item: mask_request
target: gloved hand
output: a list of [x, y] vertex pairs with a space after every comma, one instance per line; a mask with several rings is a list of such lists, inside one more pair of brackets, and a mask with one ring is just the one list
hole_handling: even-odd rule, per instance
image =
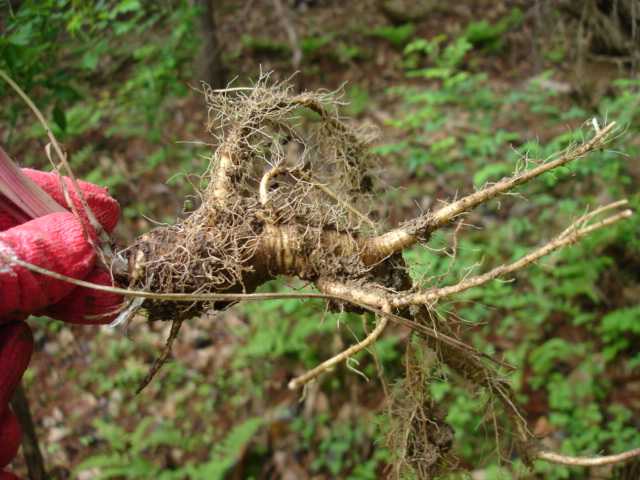
[[[1, 469], [13, 459], [18, 449], [20, 438], [20, 429], [9, 407], [9, 401], [29, 362], [33, 349], [33, 339], [30, 328], [22, 321], [30, 315], [47, 316], [71, 323], [102, 324], [111, 322], [115, 316], [114, 310], [123, 302], [121, 296], [81, 287], [37, 273], [0, 258], [0, 479], [9, 478]], [[112, 285], [109, 273], [96, 267], [97, 254], [88, 240], [83, 223], [97, 245], [97, 240], [69, 179], [66, 179], [70, 196], [82, 218], [82, 224], [71, 212], [53, 213], [22, 223], [15, 219], [15, 213], [0, 209], [0, 253], [7, 257], [21, 260], [76, 279], [83, 279], [92, 283], [104, 285]], [[115, 228], [120, 213], [118, 203], [103, 189], [95, 185], [79, 181], [80, 187], [92, 211], [108, 234]], [[67, 207], [58, 176], [32, 170], [22, 170], [61, 205]]]

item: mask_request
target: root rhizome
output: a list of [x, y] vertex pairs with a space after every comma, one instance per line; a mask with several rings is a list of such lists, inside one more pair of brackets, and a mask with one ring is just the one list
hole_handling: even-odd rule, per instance
[[[550, 170], [601, 148], [613, 126], [597, 126], [592, 140], [575, 145], [552, 160], [522, 160], [523, 168], [511, 176], [384, 233], [367, 215], [374, 194], [379, 191], [377, 158], [368, 151], [373, 132], [353, 129], [337, 115], [338, 103], [329, 92], [295, 94], [285, 85], [267, 86], [265, 77], [252, 88], [204, 92], [210, 106], [209, 127], [219, 142], [203, 180], [201, 206], [184, 221], [148, 232], [127, 249], [130, 290], [169, 294], [190, 294], [195, 300], [146, 299], [140, 306], [150, 320], [169, 320], [175, 323], [166, 348], [141, 389], [165, 359], [182, 322], [212, 309], [221, 310], [239, 299], [231, 294], [250, 294], [267, 281], [282, 276], [297, 277], [314, 285], [324, 296], [330, 311], [374, 311], [378, 325], [367, 339], [289, 385], [294, 388], [314, 378], [320, 372], [374, 342], [388, 321], [400, 322], [416, 331], [419, 345], [436, 353], [431, 358], [448, 365], [459, 377], [486, 390], [504, 410], [521, 457], [528, 464], [544, 455], [545, 447], [529, 433], [518, 402], [505, 377], [494, 364], [507, 365], [457, 341], [447, 323], [431, 314], [431, 306], [439, 299], [504, 276], [565, 245], [573, 243], [588, 232], [629, 216], [627, 209], [585, 227], [594, 216], [621, 206], [622, 202], [602, 208], [582, 218], [553, 241], [516, 262], [445, 288], [414, 285], [402, 256], [403, 250], [416, 243], [426, 244], [434, 231], [451, 223], [475, 207]], [[395, 461], [398, 476], [406, 466], [431, 477], [439, 474], [454, 434], [446, 424], [446, 411], [432, 402], [422, 371], [432, 367], [407, 361], [406, 394], [395, 396], [391, 412], [400, 423], [393, 428], [390, 443], [401, 456]], [[315, 116], [315, 129], [302, 134], [301, 116]]]

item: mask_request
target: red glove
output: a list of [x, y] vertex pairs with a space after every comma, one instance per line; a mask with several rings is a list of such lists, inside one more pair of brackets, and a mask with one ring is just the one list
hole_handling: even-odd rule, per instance
[[[19, 444], [20, 432], [16, 419], [7, 405], [27, 366], [33, 350], [33, 341], [30, 329], [22, 320], [30, 315], [47, 316], [72, 323], [103, 324], [111, 322], [115, 316], [113, 312], [122, 301], [120, 296], [74, 285], [54, 278], [36, 273], [0, 258], [0, 469], [8, 464], [16, 454]], [[103, 270], [94, 267], [98, 255], [87, 239], [83, 224], [98, 242], [69, 179], [66, 179], [71, 197], [82, 217], [82, 223], [71, 213], [54, 213], [22, 223], [15, 219], [15, 209], [0, 210], [0, 252], [7, 257], [18, 259], [76, 279], [83, 279], [96, 284], [112, 285], [110, 275]], [[103, 188], [80, 181], [80, 187], [93, 213], [108, 233], [114, 229], [119, 217], [119, 205]], [[22, 170], [61, 205], [67, 206], [58, 176], [32, 170]], [[0, 471], [0, 480], [7, 473]]]
[[[20, 442], [20, 428], [18, 422], [9, 406], [9, 402], [14, 391], [19, 383], [24, 371], [27, 367], [33, 351], [33, 337], [30, 327], [24, 322], [19, 321], [1, 325], [0, 330], [0, 469], [8, 464], [16, 455]], [[0, 480], [5, 472], [0, 471]]]

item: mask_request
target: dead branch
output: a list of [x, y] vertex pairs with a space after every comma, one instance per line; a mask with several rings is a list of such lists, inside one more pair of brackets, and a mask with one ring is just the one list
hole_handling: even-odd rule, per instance
[[288, 17], [282, 2], [281, 0], [272, 0], [275, 12], [279, 18], [281, 24], [287, 35], [293, 52], [292, 57], [292, 65], [294, 72], [299, 69], [302, 58], [302, 51], [296, 30]]

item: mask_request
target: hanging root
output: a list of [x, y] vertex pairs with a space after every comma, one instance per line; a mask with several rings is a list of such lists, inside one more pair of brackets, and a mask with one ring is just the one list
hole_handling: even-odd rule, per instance
[[391, 466], [390, 478], [438, 478], [442, 472], [454, 438], [454, 431], [446, 422], [447, 411], [433, 401], [430, 395], [428, 386], [432, 379], [423, 364], [427, 360], [423, 358], [426, 352], [419, 343], [415, 347], [410, 338], [405, 355], [405, 377], [389, 398], [389, 423], [390, 429], [387, 433], [387, 444], [394, 457]]
[[[596, 466], [625, 461], [630, 458], [640, 455], [640, 447], [617, 455], [599, 456], [568, 456], [551, 450], [529, 431], [526, 421], [526, 415], [507, 379], [492, 367], [481, 362], [479, 358], [471, 355], [465, 351], [453, 349], [448, 345], [433, 337], [426, 337], [426, 344], [437, 353], [440, 361], [454, 370], [458, 375], [487, 390], [500, 404], [512, 427], [512, 432], [518, 453], [526, 466], [531, 467], [536, 459], [553, 463], [574, 466]], [[437, 324], [437, 329], [448, 335], [453, 335], [448, 325], [431, 314], [424, 308], [417, 307], [412, 310], [417, 321]]]
[[[532, 166], [384, 233], [364, 212], [371, 211], [370, 197], [381, 189], [376, 183], [377, 159], [367, 150], [373, 134], [352, 128], [337, 115], [338, 102], [328, 92], [295, 94], [285, 85], [266, 86], [267, 76], [250, 89], [205, 90], [210, 105], [209, 126], [219, 143], [206, 174], [201, 207], [185, 220], [144, 234], [128, 249], [129, 288], [167, 295], [189, 295], [190, 301], [149, 298], [140, 305], [150, 320], [172, 320], [173, 326], [165, 348], [138, 390], [144, 388], [167, 358], [182, 322], [210, 309], [221, 310], [237, 300], [223, 300], [218, 295], [250, 294], [267, 281], [282, 276], [297, 277], [314, 285], [326, 298], [329, 311], [376, 312], [378, 324], [364, 340], [290, 382], [289, 388], [296, 388], [376, 342], [390, 320], [418, 332], [422, 343], [438, 352], [439, 359], [462, 377], [486, 389], [500, 403], [512, 426], [517, 449], [527, 465], [538, 459], [555, 460], [565, 458], [549, 452], [528, 432], [522, 410], [510, 385], [497, 369], [482, 358], [512, 371], [515, 367], [469, 346], [455, 338], [448, 324], [431, 317], [428, 309], [439, 300], [514, 273], [554, 251], [574, 243], [590, 233], [629, 217], [631, 210], [619, 211], [596, 221], [595, 217], [626, 205], [622, 200], [582, 216], [554, 240], [516, 261], [448, 286], [414, 287], [401, 252], [415, 243], [426, 244], [435, 231], [460, 219], [475, 208], [548, 172], [603, 148], [616, 124], [596, 125], [594, 138], [566, 151], [553, 160], [525, 160], [524, 164]], [[446, 413], [432, 402], [425, 382], [421, 392], [419, 382], [427, 380], [410, 367], [411, 389], [406, 394], [408, 409], [402, 416], [405, 428], [400, 445], [408, 466], [429, 457], [422, 474], [435, 475], [440, 471], [453, 434], [444, 421]], [[305, 132], [298, 120], [301, 109], [316, 115], [318, 127]], [[136, 307], [126, 310], [127, 319], [135, 313]]]
[[173, 343], [177, 336], [184, 320], [180, 319], [177, 319], [172, 321], [171, 329], [165, 346], [161, 354], [150, 368], [148, 374], [140, 384], [135, 393], [139, 394], [150, 382], [161, 367], [168, 361], [167, 359], [170, 355]]
[[[553, 160], [524, 160], [523, 165], [535, 165], [409, 221], [385, 233], [363, 212], [371, 212], [370, 197], [379, 192], [377, 159], [368, 148], [375, 133], [350, 127], [336, 112], [340, 103], [331, 92], [294, 94], [290, 86], [279, 84], [269, 87], [266, 74], [252, 88], [206, 89], [204, 93], [209, 103], [209, 128], [219, 143], [205, 176], [201, 207], [185, 220], [145, 233], [123, 252], [111, 252], [112, 243], [90, 212], [86, 212], [98, 234], [100, 259], [121, 284], [128, 284], [128, 291], [87, 284], [0, 254], [2, 259], [43, 274], [84, 286], [132, 295], [114, 324], [128, 324], [139, 309], [152, 320], [169, 320], [173, 323], [165, 346], [135, 393], [142, 392], [168, 358], [183, 322], [212, 308], [219, 311], [246, 297], [267, 281], [282, 276], [297, 277], [315, 285], [331, 311], [368, 312], [376, 313], [378, 324], [365, 339], [290, 382], [289, 388], [300, 387], [336, 364], [350, 360], [354, 354], [374, 344], [390, 321], [417, 331], [420, 345], [436, 352], [439, 361], [465, 379], [485, 389], [498, 401], [511, 425], [516, 446], [526, 466], [538, 460], [567, 465], [591, 466], [623, 461], [640, 454], [640, 448], [616, 455], [572, 458], [549, 450], [528, 430], [523, 411], [510, 384], [494, 365], [512, 370], [516, 367], [458, 341], [447, 323], [433, 316], [430, 309], [437, 301], [512, 274], [556, 250], [573, 244], [592, 232], [627, 218], [633, 213], [628, 208], [595, 221], [595, 217], [625, 206], [625, 200], [606, 205], [582, 216], [556, 238], [514, 262], [440, 288], [440, 280], [428, 290], [413, 284], [401, 253], [415, 243], [426, 244], [435, 231], [460, 219], [471, 210], [544, 174], [604, 148], [616, 124], [600, 125], [593, 119], [594, 138], [568, 149]], [[393, 393], [404, 408], [390, 412], [398, 419], [389, 437], [393, 452], [401, 452], [393, 472], [399, 477], [405, 467], [428, 479], [440, 474], [453, 439], [453, 430], [445, 423], [446, 413], [429, 395], [428, 376], [410, 342], [407, 352], [405, 388]], [[66, 156], [46, 125], [38, 109], [0, 69], [0, 76], [10, 83], [29, 104], [48, 131], [53, 146], [77, 190]], [[298, 118], [303, 109], [317, 117], [317, 128], [304, 132]]]
[[290, 381], [288, 385], [288, 389], [296, 389], [304, 385], [314, 379], [321, 374], [337, 364], [347, 360], [354, 355], [369, 346], [378, 339], [387, 325], [388, 319], [385, 315], [378, 319], [378, 324], [374, 330], [362, 341], [326, 361], [304, 374]]

